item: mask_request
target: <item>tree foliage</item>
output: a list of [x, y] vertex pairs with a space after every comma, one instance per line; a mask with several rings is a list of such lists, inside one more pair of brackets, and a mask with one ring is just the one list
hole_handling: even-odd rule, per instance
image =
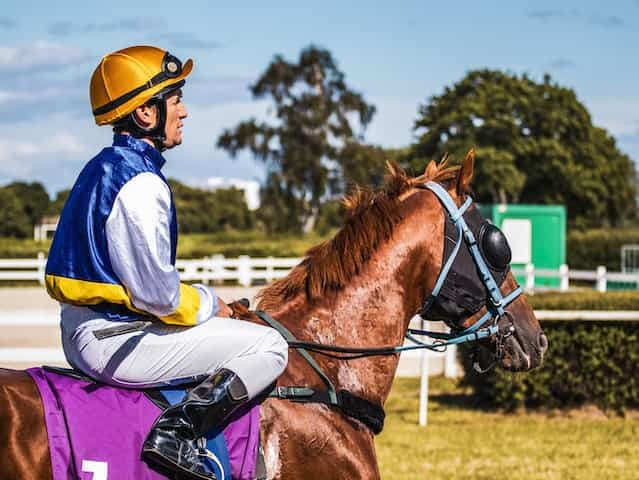
[[26, 238], [33, 233], [33, 225], [30, 224], [30, 219], [26, 216], [24, 206], [18, 197], [9, 189], [5, 187], [0, 189], [0, 205], [3, 205], [0, 209], [0, 236], [22, 238]]
[[67, 189], [57, 192], [55, 200], [49, 203], [46, 213], [53, 216], [60, 215], [68, 197], [71, 191], [70, 189]]
[[169, 179], [177, 211], [180, 231], [186, 233], [194, 233], [217, 232], [230, 229], [239, 230], [247, 230], [253, 228], [255, 223], [255, 216], [248, 208], [245, 200], [243, 191], [233, 188], [210, 191], [187, 186], [173, 179]]
[[49, 206], [50, 199], [43, 185], [38, 182], [29, 183], [23, 182], [13, 182], [4, 187], [7, 190], [19, 200], [23, 207], [24, 212], [28, 219], [30, 226], [32, 227], [39, 222]]
[[341, 166], [342, 176], [339, 180], [341, 182], [333, 187], [333, 192], [340, 193], [350, 190], [355, 185], [375, 188], [379, 187], [383, 184], [384, 176], [386, 172], [385, 163], [390, 160], [395, 160], [396, 156], [394, 150], [385, 149], [378, 146], [368, 145], [356, 142], [348, 142], [340, 152], [340, 157], [339, 161]]
[[491, 70], [470, 71], [462, 80], [421, 106], [415, 128], [420, 134], [418, 143], [413, 147], [408, 164], [415, 168], [423, 168], [426, 159], [437, 158], [448, 152], [459, 162], [471, 145], [476, 147], [476, 159], [474, 190], [479, 201], [566, 204], [570, 226], [582, 227], [606, 225], [617, 226], [636, 216], [637, 175], [632, 160], [617, 149], [614, 139], [604, 130], [594, 126], [587, 110], [578, 100], [574, 91], [555, 84], [547, 75], [540, 84], [525, 75], [521, 77]]
[[[228, 230], [248, 230], [254, 228], [256, 222], [255, 213], [248, 210], [243, 191], [233, 188], [212, 191], [189, 187], [175, 180], [168, 180], [172, 188], [177, 210], [180, 231], [187, 233], [210, 233]], [[0, 236], [24, 238], [32, 235], [34, 225], [45, 215], [60, 215], [70, 192], [69, 188], [58, 192], [55, 201], [51, 201], [40, 183], [26, 184], [19, 181], [0, 188]]]
[[277, 222], [277, 225], [266, 225], [272, 229], [301, 230], [308, 218], [318, 216], [322, 198], [333, 188], [342, 188], [345, 151], [362, 138], [354, 127], [354, 118], [363, 130], [370, 122], [375, 112], [375, 107], [367, 103], [362, 95], [350, 89], [330, 52], [311, 45], [302, 51], [296, 64], [289, 62], [277, 54], [265, 71], [251, 88], [254, 99], [269, 98], [273, 103], [274, 119], [267, 123], [252, 119], [242, 122], [233, 129], [224, 131], [217, 144], [234, 156], [241, 150], [248, 149], [254, 156], [267, 164], [269, 171], [267, 184], [263, 193], [263, 203], [271, 205], [267, 216]]

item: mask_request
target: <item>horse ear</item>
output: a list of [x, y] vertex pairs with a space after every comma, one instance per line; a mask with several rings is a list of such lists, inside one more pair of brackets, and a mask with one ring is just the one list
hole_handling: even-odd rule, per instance
[[434, 174], [437, 169], [437, 166], [434, 160], [431, 160], [428, 164], [424, 172], [424, 176], [427, 178], [434, 178]]
[[466, 156], [464, 161], [458, 174], [457, 181], [456, 190], [458, 197], [460, 197], [470, 190], [470, 183], [472, 179], [473, 175], [474, 167], [474, 148], [471, 148]]

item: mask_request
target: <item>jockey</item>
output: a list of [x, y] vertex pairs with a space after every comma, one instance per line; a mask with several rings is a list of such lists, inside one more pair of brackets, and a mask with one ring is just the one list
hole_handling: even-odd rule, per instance
[[287, 363], [288, 344], [275, 330], [247, 322], [227, 318], [231, 309], [207, 286], [181, 284], [175, 266], [177, 238], [176, 210], [169, 185], [160, 170], [166, 161], [161, 153], [182, 143], [182, 123], [187, 116], [181, 90], [194, 65], [190, 58], [185, 64], [164, 50], [148, 46], [132, 46], [105, 56], [94, 71], [90, 85], [91, 104], [97, 125], [113, 125], [114, 141], [85, 165], [72, 189], [63, 210], [49, 254], [45, 280], [49, 294], [61, 303], [62, 348], [70, 365], [101, 382], [121, 387], [142, 388], [199, 382], [180, 403], [163, 411], [144, 442], [142, 456], [148, 463], [168, 468], [187, 478], [214, 479], [215, 475], [200, 460], [199, 439], [210, 429], [223, 423], [237, 407], [261, 394], [283, 371]]

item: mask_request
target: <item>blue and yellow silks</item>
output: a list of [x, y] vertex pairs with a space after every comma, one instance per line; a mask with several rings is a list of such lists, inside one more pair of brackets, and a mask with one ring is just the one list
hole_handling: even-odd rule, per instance
[[[47, 290], [50, 296], [61, 302], [89, 307], [104, 314], [106, 318], [122, 321], [137, 319], [150, 314], [135, 307], [125, 286], [121, 284], [110, 263], [105, 226], [119, 192], [126, 183], [138, 174], [151, 172], [167, 183], [160, 170], [166, 161], [159, 152], [144, 141], [125, 135], [115, 134], [113, 146], [104, 149], [85, 166], [70, 193], [62, 213], [51, 247], [45, 272]], [[185, 284], [179, 284], [179, 304], [175, 312], [158, 318], [166, 323], [178, 325], [195, 325], [200, 303], [200, 296], [195, 288]], [[175, 265], [177, 238], [177, 222], [175, 208], [172, 200], [170, 229], [171, 249], [171, 264]]]

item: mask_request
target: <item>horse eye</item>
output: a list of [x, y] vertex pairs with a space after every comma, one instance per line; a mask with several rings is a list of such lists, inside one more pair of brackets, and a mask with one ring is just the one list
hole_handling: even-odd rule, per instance
[[496, 270], [503, 270], [507, 268], [511, 261], [512, 256], [511, 251], [506, 238], [502, 231], [495, 226], [484, 222], [479, 232], [480, 242], [485, 259], [492, 268]]

